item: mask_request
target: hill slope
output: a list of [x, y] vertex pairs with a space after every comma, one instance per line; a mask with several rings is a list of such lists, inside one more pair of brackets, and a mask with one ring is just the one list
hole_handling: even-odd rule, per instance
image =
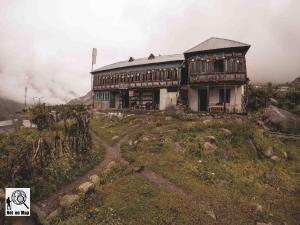
[[23, 109], [24, 105], [21, 103], [17, 102], [13, 100], [8, 99], [1, 97], [0, 98], [0, 120], [4, 120], [9, 119], [9, 115], [13, 114], [14, 113]]
[[91, 96], [91, 92], [90, 90], [87, 94], [81, 97], [70, 100], [67, 104], [70, 105], [85, 104], [85, 105], [92, 104]]

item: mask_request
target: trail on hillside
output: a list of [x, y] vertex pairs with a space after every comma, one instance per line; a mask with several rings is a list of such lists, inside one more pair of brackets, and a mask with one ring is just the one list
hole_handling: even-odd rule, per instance
[[[102, 139], [95, 133], [91, 132], [93, 140], [97, 143], [101, 145], [105, 148], [105, 156], [103, 161], [96, 166], [91, 170], [87, 172], [83, 175], [78, 177], [69, 183], [63, 186], [53, 195], [48, 198], [41, 200], [37, 202], [33, 203], [38, 209], [40, 211], [46, 216], [50, 214], [54, 210], [58, 207], [60, 197], [66, 194], [70, 194], [77, 189], [79, 185], [85, 182], [89, 181], [89, 176], [96, 174], [100, 174], [106, 167], [110, 162], [115, 161], [119, 161], [129, 166], [131, 164], [121, 156], [121, 145], [127, 141], [128, 141], [128, 131], [127, 131], [120, 135], [123, 136], [118, 143], [111, 145]], [[159, 187], [167, 190], [173, 192], [177, 193], [184, 196], [189, 196], [186, 192], [165, 178], [149, 169], [146, 168], [139, 172], [142, 176]], [[133, 126], [135, 132], [137, 132], [142, 126]]]

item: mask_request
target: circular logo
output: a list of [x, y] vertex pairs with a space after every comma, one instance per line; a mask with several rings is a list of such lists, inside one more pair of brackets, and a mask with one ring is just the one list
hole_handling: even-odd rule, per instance
[[16, 190], [12, 193], [11, 198], [13, 203], [17, 205], [22, 205], [23, 203], [26, 207], [27, 209], [28, 207], [25, 203], [25, 202], [27, 198], [26, 193], [22, 190]]

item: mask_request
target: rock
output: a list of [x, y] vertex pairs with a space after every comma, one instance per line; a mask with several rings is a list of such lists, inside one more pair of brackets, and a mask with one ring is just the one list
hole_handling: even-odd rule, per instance
[[229, 182], [226, 180], [220, 180], [219, 179], [218, 184], [220, 187], [224, 187], [224, 186], [228, 185]]
[[143, 137], [142, 140], [145, 141], [149, 141], [149, 138], [147, 137]]
[[216, 143], [216, 138], [213, 136], [206, 136], [207, 141], [211, 143], [211, 144]]
[[65, 195], [60, 199], [59, 205], [63, 207], [64, 208], [68, 208], [74, 203], [79, 200], [80, 196], [75, 194], [67, 195], [69, 194]]
[[172, 120], [172, 117], [167, 116], [166, 118], [165, 116], [165, 120], [168, 121]]
[[90, 176], [89, 177], [90, 181], [95, 184], [97, 184], [100, 180], [99, 176], [95, 174]]
[[131, 140], [130, 139], [128, 143], [131, 147], [133, 145], [133, 141]]
[[4, 189], [0, 188], [0, 199], [5, 199], [5, 193]]
[[214, 144], [211, 144], [210, 142], [206, 142], [203, 144], [203, 148], [202, 150], [204, 151], [202, 151], [204, 155], [207, 155], [215, 151], [217, 148]]
[[273, 105], [278, 106], [278, 101], [276, 99], [272, 98], [270, 98], [270, 103]]
[[48, 221], [50, 221], [54, 219], [59, 216], [62, 212], [63, 211], [61, 207], [60, 207], [56, 209], [49, 214], [46, 219]]
[[255, 212], [256, 210], [256, 213], [261, 215], [263, 213], [263, 209], [261, 204], [260, 206], [259, 203], [256, 207]]
[[288, 156], [287, 152], [283, 152], [285, 160], [286, 159], [288, 159]]
[[271, 157], [273, 154], [273, 149], [270, 145], [269, 147], [266, 147], [268, 148], [264, 150], [263, 153], [266, 157]]
[[235, 118], [236, 122], [241, 123], [244, 121], [240, 118], [236, 118], [236, 120]]
[[94, 183], [90, 182], [85, 182], [81, 184], [78, 188], [78, 189], [81, 193], [86, 194], [91, 192], [94, 191], [95, 187]]
[[144, 166], [138, 166], [140, 167], [135, 167], [133, 168], [133, 172], [139, 173], [143, 171], [144, 170]]
[[179, 131], [176, 129], [171, 129], [166, 131], [167, 132], [173, 134], [175, 134]]
[[116, 164], [116, 162], [115, 161], [111, 161], [106, 167], [104, 171], [105, 172], [106, 172], [113, 168]]
[[208, 214], [206, 215], [208, 215], [215, 220], [216, 220], [216, 217], [214, 211], [210, 210], [205, 212]]
[[294, 133], [300, 132], [300, 118], [296, 115], [272, 105], [270, 105], [266, 110], [264, 114], [267, 123], [268, 123], [280, 130], [280, 131]]
[[257, 120], [257, 124], [261, 126], [264, 126], [264, 122], [260, 120]]
[[273, 155], [271, 158], [272, 161], [276, 162], [280, 162], [280, 158], [277, 156]]
[[220, 128], [220, 130], [224, 132], [226, 135], [227, 136], [231, 136], [232, 134], [232, 132], [228, 129], [224, 128]]
[[139, 142], [138, 141], [139, 140], [134, 141], [134, 145], [135, 145]]
[[134, 170], [133, 172], [133, 168], [129, 167], [124, 171], [125, 175], [128, 175], [133, 174]]
[[202, 121], [203, 124], [207, 125], [212, 121], [209, 119]]
[[119, 136], [115, 135], [117, 136], [113, 136], [112, 139], [113, 140], [115, 140], [119, 138]]

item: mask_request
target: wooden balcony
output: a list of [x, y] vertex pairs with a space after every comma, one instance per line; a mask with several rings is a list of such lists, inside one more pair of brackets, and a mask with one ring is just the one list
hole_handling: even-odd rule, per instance
[[233, 82], [244, 83], [248, 81], [247, 77], [245, 73], [215, 73], [211, 74], [191, 74], [189, 77], [189, 81], [191, 84], [194, 83], [216, 83], [221, 82], [219, 83]]
[[148, 81], [146, 82], [142, 82], [124, 83], [118, 84], [104, 85], [98, 86], [94, 85], [94, 90], [101, 90], [122, 89], [141, 88], [157, 88], [170, 87], [179, 86], [179, 81]]

